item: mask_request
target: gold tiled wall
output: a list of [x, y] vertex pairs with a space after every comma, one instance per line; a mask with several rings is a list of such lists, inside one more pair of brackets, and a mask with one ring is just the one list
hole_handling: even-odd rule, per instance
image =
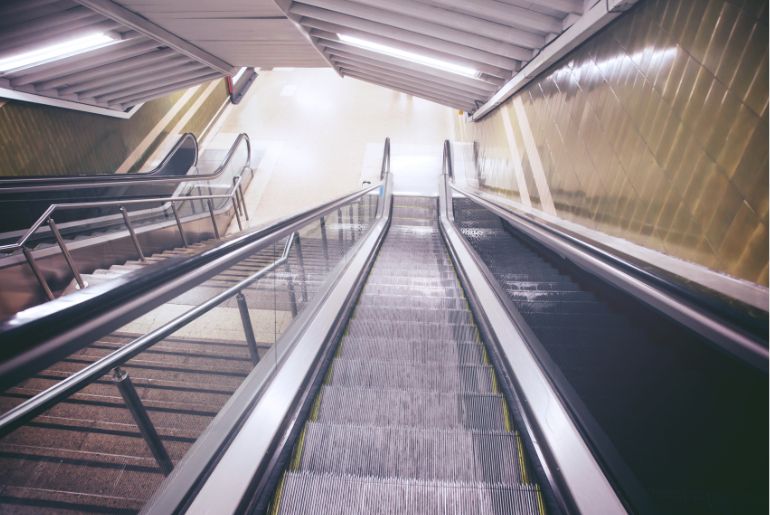
[[[130, 119], [122, 119], [55, 107], [18, 101], [9, 101], [0, 107], [0, 176], [61, 175], [110, 173], [119, 167], [147, 135], [164, 117], [185, 92], [179, 91], [147, 102]], [[201, 107], [185, 126], [184, 130], [199, 134], [212, 118], [227, 96], [223, 79], [217, 79], [221, 84], [214, 93], [207, 98]], [[182, 109], [167, 124], [154, 143], [134, 167], [139, 168], [172, 127], [185, 115], [187, 109]], [[186, 102], [186, 108], [192, 105], [206, 88], [202, 87]]]
[[[522, 201], [513, 160], [519, 160], [532, 206], [600, 231], [761, 284], [768, 284], [768, 1], [751, 0], [640, 0], [639, 4], [598, 33], [482, 121], [462, 123], [460, 139], [476, 142], [477, 167], [481, 186]], [[538, 189], [538, 174], [548, 184]], [[523, 135], [531, 134], [529, 148]], [[507, 131], [504, 116], [511, 122]]]

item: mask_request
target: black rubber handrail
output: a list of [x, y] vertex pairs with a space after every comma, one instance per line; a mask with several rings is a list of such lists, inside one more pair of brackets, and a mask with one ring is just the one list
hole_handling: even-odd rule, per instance
[[[224, 169], [219, 169], [210, 174], [169, 176], [163, 173], [177, 152], [181, 150], [185, 145], [192, 146], [191, 151], [194, 157], [187, 169], [197, 164], [198, 148], [197, 140], [192, 133], [185, 133], [177, 142], [158, 167], [148, 173], [126, 174], [104, 174], [87, 176], [4, 178], [0, 179], [0, 195], [5, 194], [92, 188], [110, 186], [131, 186], [151, 184], [176, 184], [186, 182], [192, 182], [209, 181], [217, 179], [224, 173]], [[251, 163], [251, 146], [248, 137], [245, 133], [240, 133], [231, 148], [231, 153], [241, 145], [235, 145], [245, 138], [248, 157], [247, 162]]]
[[111, 332], [128, 322], [229, 268], [243, 258], [288, 235], [308, 223], [366, 195], [382, 185], [378, 183], [278, 221], [268, 226], [243, 235], [192, 257], [172, 258], [148, 268], [117, 278], [96, 294], [97, 286], [70, 294], [67, 299], [58, 299], [22, 312], [0, 325], [0, 390], [9, 387], [62, 359], [95, 339]]
[[147, 172], [132, 172], [124, 174], [91, 174], [60, 176], [49, 176], [43, 175], [19, 177], [15, 176], [0, 177], [0, 193], [9, 192], [18, 192], [12, 188], [21, 187], [40, 187], [52, 185], [71, 184], [78, 188], [82, 184], [89, 184], [93, 182], [103, 182], [110, 185], [114, 182], [128, 179], [140, 181], [149, 177], [163, 175], [176, 154], [181, 150], [190, 150], [193, 157], [187, 169], [197, 164], [198, 150], [198, 141], [193, 133], [183, 133], [158, 166]]

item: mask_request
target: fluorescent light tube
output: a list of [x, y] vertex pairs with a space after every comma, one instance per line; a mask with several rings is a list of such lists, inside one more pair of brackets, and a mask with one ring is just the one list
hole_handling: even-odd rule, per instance
[[247, 68], [248, 67], [241, 67], [238, 71], [233, 77], [232, 75], [232, 84], [236, 84], [237, 82], [240, 78], [245, 72]]
[[116, 39], [105, 33], [94, 33], [67, 40], [0, 59], [0, 72], [5, 72], [60, 59], [81, 53], [105, 46], [116, 41]]
[[343, 42], [347, 44], [378, 53], [412, 62], [448, 72], [473, 78], [478, 78], [479, 72], [473, 68], [453, 63], [411, 52], [359, 38], [343, 34], [337, 34], [338, 38]]

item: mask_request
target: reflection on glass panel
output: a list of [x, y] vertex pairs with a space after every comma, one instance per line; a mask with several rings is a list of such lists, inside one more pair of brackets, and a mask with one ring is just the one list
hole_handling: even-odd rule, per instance
[[768, 100], [767, 1], [752, 2], [671, 0], [637, 2], [635, 6], [533, 81], [479, 123], [462, 123], [460, 140], [477, 147], [473, 159], [478, 171], [476, 186], [527, 206], [542, 209], [540, 196], [551, 195], [557, 216], [634, 243], [763, 285], [768, 285]]
[[[344, 264], [356, 243], [362, 240], [376, 216], [378, 195], [368, 195], [310, 222], [292, 234], [261, 244], [212, 276], [132, 320], [115, 331], [85, 343], [82, 348], [0, 395], [4, 412], [45, 391], [56, 398], [52, 408], [43, 410], [26, 403], [15, 426], [7, 426], [0, 438], [0, 450], [7, 452], [0, 459], [0, 484], [5, 492], [15, 488], [34, 488], [54, 492], [65, 491], [120, 499], [120, 507], [137, 511], [187, 451], [249, 374], [264, 378], [278, 363], [281, 339], [294, 320], [303, 314]], [[69, 376], [74, 381], [68, 386], [59, 382]], [[195, 212], [192, 201], [184, 208]], [[181, 249], [169, 257], [186, 254]]]

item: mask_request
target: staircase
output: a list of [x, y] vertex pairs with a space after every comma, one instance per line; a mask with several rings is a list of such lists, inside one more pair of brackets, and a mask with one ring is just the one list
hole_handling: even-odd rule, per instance
[[[164, 477], [111, 377], [106, 375], [0, 440], [0, 513], [134, 513], [140, 509]], [[179, 331], [136, 356], [120, 368], [128, 374], [174, 464], [178, 462], [254, 367], [244, 336], [234, 297], [220, 305], [221, 312], [194, 331]], [[309, 302], [349, 249], [360, 238], [373, 214], [373, 209], [361, 210], [356, 204], [326, 218], [326, 245], [318, 222], [304, 229], [291, 249], [288, 262], [243, 291], [255, 329], [260, 358], [276, 339], [275, 319], [287, 322]], [[146, 333], [132, 329], [139, 322], [135, 321], [114, 333], [106, 335], [43, 371], [0, 394], [0, 411], [5, 412]], [[234, 266], [146, 315], [170, 310], [181, 313], [219, 293], [275, 261], [281, 255], [286, 241], [281, 241], [245, 259]], [[188, 256], [211, 246], [215, 242], [206, 242], [149, 256], [145, 262], [131, 261], [83, 276], [91, 284], [108, 281], [165, 260]], [[235, 331], [218, 330], [220, 314], [233, 314]], [[259, 317], [268, 318], [269, 331], [259, 331], [265, 321]]]
[[511, 428], [506, 402], [497, 389], [496, 378], [437, 228], [436, 198], [395, 197], [391, 226], [340, 345], [274, 500], [272, 510], [279, 514], [402, 513], [505, 513], [542, 514], [543, 506], [538, 487], [530, 483], [518, 434]]

